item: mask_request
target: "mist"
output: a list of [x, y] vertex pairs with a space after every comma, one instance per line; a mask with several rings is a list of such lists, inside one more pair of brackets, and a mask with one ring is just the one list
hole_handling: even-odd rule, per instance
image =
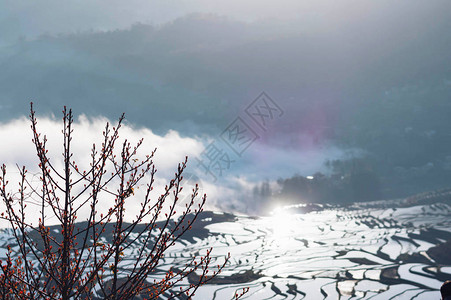
[[[245, 194], [267, 181], [273, 183], [275, 195], [285, 187], [276, 184], [295, 176], [307, 177], [319, 172], [327, 178], [349, 178], [362, 172], [370, 173], [379, 187], [369, 199], [398, 197], [448, 186], [451, 139], [449, 122], [451, 85], [449, 51], [451, 44], [450, 21], [447, 15], [450, 5], [448, 1], [373, 2], [349, 1], [339, 4], [322, 1], [285, 1], [275, 8], [260, 2], [217, 2], [195, 1], [189, 5], [163, 1], [104, 4], [98, 0], [82, 6], [70, 1], [67, 6], [53, 1], [38, 4], [17, 2], [5, 3], [0, 18], [3, 34], [3, 43], [0, 49], [0, 119], [7, 128], [22, 128], [15, 124], [27, 115], [30, 100], [34, 102], [39, 116], [47, 120], [55, 120], [64, 105], [73, 108], [75, 114], [90, 120], [115, 120], [123, 111], [134, 130], [126, 133], [135, 136], [152, 134], [167, 143], [161, 163], [165, 166], [179, 157], [190, 156], [193, 166], [205, 147], [217, 139], [237, 117], [246, 118], [246, 108], [264, 91], [284, 112], [263, 130], [251, 120], [245, 119], [259, 138], [240, 156], [232, 157], [232, 162], [219, 179], [207, 178], [218, 189], [222, 186], [228, 191], [212, 192], [211, 202], [233, 207], [256, 207]], [[28, 154], [11, 150], [4, 148], [6, 160], [23, 160]], [[194, 153], [191, 147], [172, 143], [174, 136], [198, 145]], [[358, 159], [359, 170], [348, 167]], [[7, 129], [2, 135], [9, 139], [11, 130]], [[198, 169], [191, 173], [206, 176]], [[245, 188], [235, 183], [246, 181]]]

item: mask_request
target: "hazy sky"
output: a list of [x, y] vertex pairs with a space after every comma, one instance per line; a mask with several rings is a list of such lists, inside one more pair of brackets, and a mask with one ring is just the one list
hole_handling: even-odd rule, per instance
[[[21, 1], [3, 0], [0, 4], [1, 9], [0, 16], [1, 40], [10, 42], [20, 37], [32, 38], [42, 34], [76, 33], [81, 31], [98, 30], [104, 31], [127, 28], [135, 23], [156, 24], [161, 24], [191, 13], [211, 13], [229, 17], [233, 19], [249, 22], [268, 19], [286, 22], [292, 20], [301, 21], [305, 24], [312, 24], [316, 26], [319, 20], [326, 19], [328, 24], [332, 25], [336, 22], [345, 23], [352, 23], [367, 19], [370, 27], [374, 17], [385, 18], [389, 21], [393, 16], [400, 17], [397, 21], [399, 25], [409, 18], [419, 17], [424, 18], [432, 18], [431, 13], [436, 14], [450, 8], [447, 0], [435, 0], [427, 3], [418, 0], [408, 1], [366, 1], [350, 0], [338, 1], [283, 0], [275, 2], [271, 1], [243, 0], [212, 1], [206, 0], [177, 1], [169, 0], [131, 0], [126, 2], [117, 0], [107, 1], [96, 0], [90, 1], [76, 1], [72, 0], [63, 2], [54, 0], [32, 1]], [[421, 18], [415, 20], [421, 22]]]
[[[400, 92], [402, 101], [408, 103], [412, 89], [416, 96], [433, 94], [442, 99], [447, 97], [451, 80], [450, 1], [372, 1], [368, 0], [324, 1], [207, 1], [151, 1], [147, 0], [113, 1], [17, 1], [0, 1], [0, 133], [3, 140], [13, 141], [2, 147], [2, 160], [12, 163], [28, 153], [11, 149], [24, 149], [28, 129], [25, 119], [30, 101], [34, 101], [39, 115], [46, 119], [44, 129], [52, 131], [63, 105], [72, 106], [77, 115], [84, 115], [79, 131], [86, 132], [100, 127], [98, 120], [115, 119], [124, 111], [130, 126], [129, 134], [137, 138], [141, 135], [159, 147], [162, 176], [167, 177], [176, 162], [189, 154], [194, 167], [204, 148], [216, 141], [221, 142], [221, 133], [243, 119], [258, 137], [239, 156], [222, 141], [221, 147], [230, 152], [231, 164], [216, 183], [206, 175], [204, 184], [216, 204], [246, 210], [243, 193], [250, 194], [254, 183], [298, 174], [309, 175], [317, 171], [325, 171], [323, 161], [366, 152], [337, 140], [346, 123], [374, 102], [387, 99]], [[264, 90], [280, 109], [265, 129], [247, 115], [246, 109]]]

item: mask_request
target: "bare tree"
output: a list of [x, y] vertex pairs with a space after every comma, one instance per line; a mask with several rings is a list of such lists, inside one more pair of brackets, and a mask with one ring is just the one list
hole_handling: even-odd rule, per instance
[[[116, 127], [106, 124], [101, 145], [93, 145], [89, 165], [86, 170], [79, 169], [71, 151], [74, 121], [72, 111], [63, 108], [63, 166], [59, 169], [48, 153], [46, 135], [42, 136], [37, 129], [37, 120], [31, 103], [30, 119], [34, 145], [39, 161], [40, 174], [38, 188], [30, 181], [25, 167], [19, 168], [20, 178], [17, 190], [10, 191], [5, 164], [1, 167], [0, 193], [6, 208], [0, 217], [8, 222], [16, 243], [14, 247], [9, 246], [4, 261], [0, 261], [0, 293], [4, 299], [128, 299], [138, 296], [148, 299], [155, 299], [164, 294], [168, 298], [191, 298], [199, 287], [218, 274], [229, 260], [230, 255], [226, 257], [223, 263], [212, 268], [211, 249], [202, 256], [193, 255], [183, 267], [172, 267], [158, 276], [157, 269], [166, 251], [189, 230], [202, 211], [206, 200], [206, 194], [198, 200], [198, 186], [194, 188], [182, 212], [176, 217], [175, 209], [180, 199], [182, 176], [188, 159], [179, 164], [176, 174], [156, 200], [150, 198], [156, 171], [153, 161], [155, 151], [139, 160], [137, 150], [142, 146], [142, 139], [134, 146], [126, 140], [118, 144], [119, 132], [125, 116], [121, 116]], [[125, 220], [126, 201], [134, 197], [135, 188], [145, 186], [144, 195], [140, 202], [140, 210], [130, 223]], [[37, 206], [40, 216], [35, 227], [27, 216], [27, 204]], [[132, 264], [124, 265], [124, 253], [132, 250], [134, 255]], [[106, 198], [111, 199], [111, 207], [104, 211], [98, 202]], [[48, 224], [49, 217], [56, 221], [60, 230], [51, 229]], [[86, 207], [88, 211], [81, 223], [77, 218]], [[197, 281], [187, 284], [188, 275]], [[119, 146], [120, 151], [114, 150]], [[234, 295], [240, 297], [242, 293]]]

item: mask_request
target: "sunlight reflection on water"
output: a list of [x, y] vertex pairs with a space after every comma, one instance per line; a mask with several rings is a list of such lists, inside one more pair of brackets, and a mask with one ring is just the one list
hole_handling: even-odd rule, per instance
[[[224, 281], [203, 286], [198, 291], [196, 299], [230, 299], [235, 289], [250, 287], [250, 292], [242, 299], [363, 299], [388, 299], [392, 297], [425, 299], [436, 294], [443, 276], [451, 277], [451, 267], [445, 266], [441, 267], [418, 256], [409, 256], [425, 251], [451, 237], [451, 206], [444, 204], [429, 204], [409, 207], [347, 209], [341, 208], [329, 208], [301, 213], [292, 207], [276, 209], [271, 216], [262, 217], [235, 216], [228, 214], [206, 212], [200, 222], [208, 232], [200, 231], [190, 239], [183, 239], [170, 249], [161, 265], [161, 271], [190, 260], [190, 254], [213, 248], [214, 262], [221, 262], [230, 251], [231, 260], [221, 274]], [[0, 235], [0, 250], [8, 241], [8, 234]], [[130, 249], [129, 259], [133, 259], [135, 249]]]
[[[427, 250], [439, 241], [431, 243], [433, 237], [427, 238], [428, 231], [441, 230], [441, 235], [446, 235], [449, 229], [450, 206], [435, 205], [389, 208], [355, 209], [332, 208], [314, 210], [308, 207], [283, 207], [275, 209], [270, 216], [258, 218], [239, 217], [233, 226], [214, 224], [208, 226], [210, 231], [220, 235], [225, 231], [241, 240], [238, 244], [228, 244], [227, 248], [239, 264], [231, 266], [230, 273], [242, 272], [248, 268], [264, 275], [262, 279], [247, 284], [252, 288], [246, 299], [261, 299], [262, 294], [273, 300], [285, 295], [287, 299], [358, 299], [385, 296], [379, 299], [386, 299], [397, 295], [406, 300], [403, 296], [420, 295], [418, 299], [432, 295], [441, 283], [433, 274], [422, 270], [429, 265], [415, 261], [409, 265], [399, 259], [400, 255], [416, 253]], [[447, 273], [448, 269], [443, 268], [442, 272]]]

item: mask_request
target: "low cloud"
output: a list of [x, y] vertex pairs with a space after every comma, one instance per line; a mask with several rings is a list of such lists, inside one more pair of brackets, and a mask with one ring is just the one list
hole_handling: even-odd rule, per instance
[[[185, 156], [196, 156], [203, 150], [203, 143], [195, 138], [183, 137], [177, 132], [170, 129], [165, 135], [158, 135], [146, 128], [137, 128], [129, 124], [125, 123], [120, 130], [120, 143], [126, 139], [133, 144], [143, 138], [143, 144], [141, 148], [141, 154], [150, 154], [156, 147], [155, 163], [159, 168], [159, 172], [165, 176], [171, 174], [178, 163], [184, 160]], [[30, 122], [27, 118], [23, 117], [0, 125], [0, 135], [4, 143], [0, 150], [1, 161], [8, 165], [15, 164], [28, 166], [32, 168], [37, 167], [37, 159], [32, 141], [32, 132], [30, 128]], [[116, 127], [116, 123], [103, 117], [91, 118], [81, 115], [73, 124], [74, 131], [72, 145], [72, 149], [81, 166], [88, 166], [90, 161], [90, 152], [94, 142], [99, 147], [102, 140], [102, 133], [107, 122]], [[56, 160], [61, 159], [63, 137], [61, 131], [63, 127], [62, 122], [54, 117], [38, 118], [38, 131], [47, 137], [50, 155]]]
[[[177, 165], [184, 160], [186, 156], [195, 157], [203, 150], [203, 143], [194, 138], [182, 137], [175, 131], [170, 130], [164, 135], [158, 135], [146, 128], [137, 128], [129, 124], [125, 123], [120, 130], [119, 139], [115, 149], [121, 150], [121, 145], [126, 139], [133, 145], [143, 137], [144, 141], [137, 156], [143, 158], [157, 148], [154, 160], [155, 165], [158, 170], [155, 185], [154, 197], [158, 196], [177, 170]], [[27, 118], [24, 117], [0, 124], [0, 137], [3, 142], [0, 152], [0, 159], [7, 167], [7, 178], [10, 182], [9, 187], [13, 194], [18, 190], [19, 172], [18, 167], [25, 166], [28, 170], [28, 178], [34, 187], [39, 188], [39, 170], [35, 147], [32, 141], [32, 132], [30, 128], [30, 122]], [[74, 133], [71, 148], [74, 154], [73, 158], [81, 170], [87, 170], [91, 159], [90, 155], [93, 144], [99, 149], [103, 140], [102, 133], [108, 121], [112, 127], [116, 124], [103, 117], [91, 118], [81, 115], [73, 124]], [[63, 136], [61, 132], [63, 125], [59, 119], [52, 117], [38, 119], [38, 132], [42, 133], [41, 137], [47, 137], [47, 146], [49, 157], [57, 170], [63, 170], [63, 159], [62, 154]], [[128, 217], [132, 218], [139, 208], [138, 202], [129, 210]], [[135, 200], [144, 195], [145, 183], [142, 183], [141, 189], [137, 191]], [[36, 206], [31, 205], [29, 213], [32, 218], [37, 216]], [[107, 203], [110, 199], [104, 199], [105, 207], [111, 207]]]
[[[120, 142], [126, 140], [133, 144], [144, 138], [141, 150], [138, 154], [142, 157], [157, 148], [154, 162], [158, 170], [155, 185], [154, 199], [160, 195], [164, 187], [173, 176], [178, 164], [184, 160], [185, 156], [189, 156], [188, 167], [185, 173], [185, 189], [183, 196], [188, 197], [197, 182], [200, 186], [199, 195], [208, 194], [207, 209], [228, 211], [253, 214], [259, 212], [257, 200], [252, 193], [252, 189], [263, 181], [275, 182], [279, 177], [287, 177], [300, 172], [306, 175], [322, 169], [324, 161], [331, 158], [341, 158], [344, 154], [343, 150], [333, 147], [318, 147], [314, 149], [289, 149], [261, 143], [256, 143], [251, 146], [242, 157], [234, 159], [234, 163], [216, 179], [209, 176], [198, 165], [198, 161], [205, 146], [212, 140], [211, 138], [183, 137], [177, 131], [169, 130], [165, 135], [159, 135], [144, 127], [137, 127], [132, 124], [125, 122], [120, 131]], [[25, 116], [5, 123], [0, 123], [0, 137], [4, 142], [0, 150], [1, 162], [7, 164], [10, 183], [18, 182], [19, 174], [16, 166], [26, 166], [34, 184], [39, 184], [39, 178], [32, 174], [39, 174], [38, 161], [32, 141], [32, 133], [30, 127], [30, 122]], [[102, 133], [108, 121], [113, 127], [116, 123], [104, 117], [93, 118], [82, 115], [77, 118], [73, 125], [74, 131], [72, 145], [74, 157], [80, 169], [88, 169], [90, 161], [90, 152], [94, 142], [99, 149], [102, 138]], [[55, 117], [39, 117], [38, 122], [38, 131], [48, 139], [47, 146], [52, 161], [59, 169], [63, 170], [62, 149], [62, 132], [63, 126], [61, 120]], [[133, 204], [128, 211], [128, 217], [133, 218], [139, 206], [137, 201], [145, 194], [145, 183], [136, 192]], [[12, 190], [18, 187], [11, 185]], [[120, 143], [116, 147], [120, 149]]]

